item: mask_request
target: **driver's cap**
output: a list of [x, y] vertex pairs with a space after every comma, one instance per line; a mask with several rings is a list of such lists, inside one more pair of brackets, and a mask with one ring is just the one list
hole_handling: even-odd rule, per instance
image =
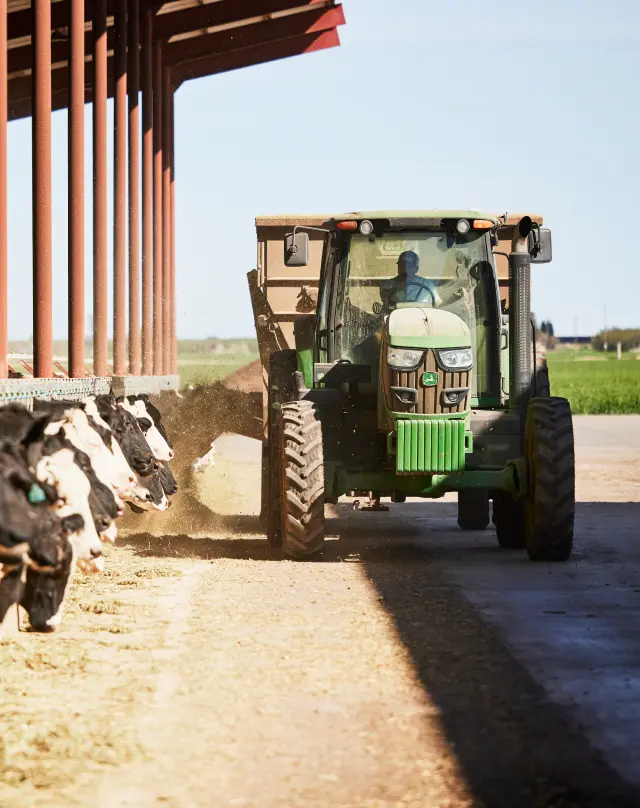
[[401, 253], [398, 258], [398, 265], [403, 264], [407, 267], [419, 267], [419, 260], [418, 256], [414, 251], [410, 250], [406, 250]]

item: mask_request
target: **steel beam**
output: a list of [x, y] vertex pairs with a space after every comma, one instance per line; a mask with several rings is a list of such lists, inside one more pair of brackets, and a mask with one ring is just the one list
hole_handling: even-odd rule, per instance
[[316, 8], [301, 14], [297, 14], [250, 25], [242, 28], [234, 28], [186, 39], [182, 39], [168, 45], [165, 50], [165, 58], [171, 65], [186, 61], [192, 62], [202, 58], [206, 58], [246, 48], [271, 44], [275, 45], [278, 41], [307, 34], [316, 34], [329, 30], [345, 23], [342, 6], [328, 8]]
[[7, 129], [8, 107], [7, 52], [7, 0], [0, 0], [0, 378], [6, 378], [8, 374], [7, 360], [8, 346], [8, 286], [7, 219]]
[[140, 125], [139, 102], [139, 61], [140, 15], [139, 0], [128, 0], [128, 40], [127, 44], [128, 66], [128, 91], [129, 113], [128, 129], [129, 147], [129, 372], [133, 375], [140, 375], [141, 367], [140, 253]]
[[114, 375], [119, 376], [125, 375], [127, 346], [126, 334], [126, 236], [127, 148], [126, 118], [127, 114], [127, 0], [117, 0], [115, 12], [115, 25], [116, 33], [114, 59], [115, 96], [114, 101], [114, 230], [113, 240], [114, 258], [113, 276], [114, 312], [113, 363]]
[[95, 376], [106, 376], [108, 372], [108, 334], [107, 313], [108, 305], [107, 260], [107, 77], [106, 0], [94, 0], [93, 39], [93, 219], [93, 340], [94, 372]]
[[337, 30], [333, 29], [319, 34], [308, 34], [274, 43], [270, 43], [208, 58], [200, 59], [191, 65], [186, 63], [179, 65], [174, 72], [174, 79], [177, 85], [184, 81], [272, 61], [339, 46], [340, 42]]
[[69, 73], [68, 158], [69, 211], [68, 218], [68, 331], [69, 377], [78, 378], [85, 376], [84, 355], [84, 68], [84, 0], [69, 0]]
[[153, 22], [151, 10], [144, 10], [142, 14], [142, 134], [142, 372], [146, 377], [154, 373], [153, 355], [153, 47], [152, 30]]
[[162, 195], [163, 249], [162, 291], [163, 313], [163, 343], [162, 350], [163, 360], [162, 365], [164, 374], [170, 373], [171, 357], [171, 192], [171, 163], [170, 159], [171, 139], [171, 122], [170, 118], [172, 89], [171, 80], [171, 69], [164, 65], [163, 74], [163, 97], [162, 102], [163, 124], [163, 157], [162, 161], [163, 179]]
[[161, 375], [163, 371], [163, 307], [162, 303], [163, 285], [163, 264], [162, 245], [163, 235], [162, 220], [163, 208], [162, 199], [163, 184], [162, 125], [163, 121], [162, 110], [163, 70], [162, 42], [155, 40], [153, 50], [153, 204], [153, 233], [154, 253], [153, 257], [154, 273], [153, 297], [154, 363], [154, 374]]
[[208, 3], [184, 10], [162, 13], [158, 14], [155, 25], [155, 36], [165, 39], [194, 31], [201, 31], [208, 28], [226, 25], [236, 25], [242, 21], [257, 17], [265, 18], [266, 15], [311, 7], [320, 4], [326, 5], [326, 0], [243, 0], [242, 5], [235, 0], [218, 0], [218, 2]]
[[49, 377], [53, 376], [52, 355], [52, 255], [51, 173], [51, 6], [50, 0], [32, 0], [33, 32], [33, 56], [32, 81], [33, 113], [32, 136], [33, 274], [33, 304], [34, 376], [39, 377]]

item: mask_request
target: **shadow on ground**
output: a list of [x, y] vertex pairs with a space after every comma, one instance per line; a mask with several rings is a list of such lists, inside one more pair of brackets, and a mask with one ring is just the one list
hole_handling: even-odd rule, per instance
[[[361, 564], [395, 626], [428, 698], [438, 707], [444, 734], [455, 753], [476, 805], [485, 808], [628, 808], [640, 806], [640, 794], [627, 785], [582, 735], [566, 709], [548, 701], [542, 688], [516, 659], [492, 626], [484, 621], [449, 576], [442, 561], [468, 554], [480, 563], [528, 565], [524, 552], [498, 550], [493, 532], [471, 534], [468, 543], [454, 541], [448, 549], [445, 535], [455, 529], [456, 503], [438, 502], [402, 505], [398, 515], [355, 513], [346, 505], [336, 506], [337, 517], [329, 519], [326, 551], [313, 563], [357, 563]], [[218, 518], [213, 532], [221, 538], [137, 534], [124, 540], [142, 556], [177, 556], [203, 559], [280, 560], [280, 554], [268, 547], [255, 517]], [[587, 528], [597, 508], [598, 520], [611, 526], [640, 518], [640, 503], [582, 503], [578, 510], [578, 533]], [[593, 550], [583, 551], [578, 542], [577, 565]]]

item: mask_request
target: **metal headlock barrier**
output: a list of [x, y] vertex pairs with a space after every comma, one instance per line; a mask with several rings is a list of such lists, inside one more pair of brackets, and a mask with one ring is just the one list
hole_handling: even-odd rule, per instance
[[116, 395], [136, 395], [144, 393], [152, 395], [171, 390], [177, 390], [179, 386], [179, 376], [175, 375], [162, 376], [88, 377], [76, 379], [70, 378], [0, 379], [0, 406], [12, 403], [18, 403], [30, 409], [34, 399], [61, 400], [80, 400], [88, 396], [112, 393]]

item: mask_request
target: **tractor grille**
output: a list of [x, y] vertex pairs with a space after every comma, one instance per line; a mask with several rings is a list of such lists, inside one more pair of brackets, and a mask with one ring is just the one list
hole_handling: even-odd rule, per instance
[[[397, 371], [390, 368], [385, 364], [384, 372], [385, 376], [385, 387], [388, 407], [393, 412], [421, 414], [440, 414], [444, 415], [466, 411], [470, 405], [471, 371], [453, 372], [445, 371], [438, 367], [434, 350], [427, 350], [421, 366], [415, 370], [404, 372]], [[418, 399], [416, 405], [403, 404], [391, 391], [391, 387], [413, 388], [417, 391]], [[448, 406], [443, 402], [443, 390], [453, 388], [468, 388], [469, 392], [466, 397], [461, 397], [456, 405]], [[437, 373], [437, 384], [433, 387], [423, 385], [422, 378], [424, 373]]]
[[435, 418], [426, 420], [397, 420], [396, 470], [398, 474], [443, 473], [455, 473], [463, 471], [465, 467], [465, 455], [472, 450], [472, 434], [466, 431], [466, 419], [439, 419]]

